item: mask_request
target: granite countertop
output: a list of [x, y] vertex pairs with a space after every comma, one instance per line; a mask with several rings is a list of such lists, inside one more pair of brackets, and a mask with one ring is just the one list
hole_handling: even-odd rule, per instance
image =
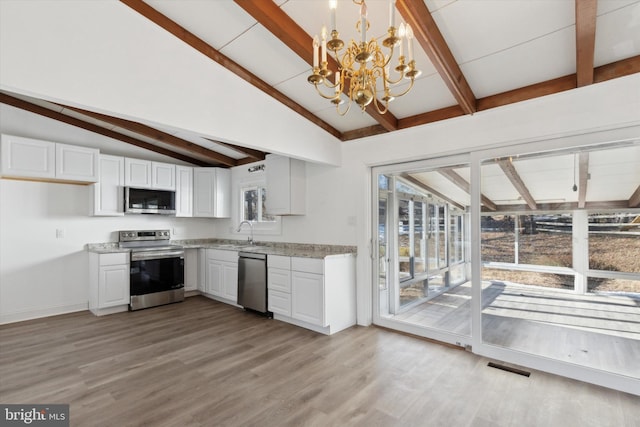
[[[186, 249], [197, 249], [201, 248], [226, 250], [240, 252], [246, 252], [261, 253], [269, 255], [274, 255], [316, 258], [324, 258], [328, 256], [339, 255], [356, 255], [356, 246], [325, 245], [272, 242], [257, 242], [252, 246], [245, 241], [218, 239], [189, 239], [187, 240], [171, 240], [170, 244], [182, 246]], [[107, 242], [105, 243], [93, 243], [87, 244], [87, 251], [104, 254], [109, 253], [126, 253], [131, 251], [127, 248], [120, 248], [117, 242]]]

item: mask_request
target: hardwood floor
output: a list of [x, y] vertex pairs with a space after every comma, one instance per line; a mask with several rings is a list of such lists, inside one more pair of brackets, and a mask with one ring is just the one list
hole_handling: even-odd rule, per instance
[[519, 426], [640, 426], [640, 397], [535, 371], [529, 378], [488, 367], [488, 360], [464, 351], [374, 327], [354, 327], [329, 337], [280, 322], [266, 319], [202, 297], [191, 297], [182, 303], [97, 318], [87, 312], [83, 312], [0, 326], [0, 403], [69, 403], [72, 426], [352, 426], [463, 426], [486, 427]]

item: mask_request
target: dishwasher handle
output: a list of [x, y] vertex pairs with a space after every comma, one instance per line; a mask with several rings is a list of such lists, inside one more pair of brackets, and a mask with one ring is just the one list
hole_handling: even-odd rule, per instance
[[240, 257], [238, 258], [248, 258], [253, 259], [264, 260], [268, 259], [266, 254], [262, 254], [249, 252], [239, 252], [238, 256]]

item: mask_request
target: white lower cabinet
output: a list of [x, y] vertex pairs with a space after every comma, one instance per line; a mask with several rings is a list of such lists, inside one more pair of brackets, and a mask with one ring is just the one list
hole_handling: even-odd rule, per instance
[[184, 288], [185, 292], [195, 291], [198, 290], [199, 278], [198, 264], [199, 260], [199, 249], [185, 249], [184, 278]]
[[292, 318], [311, 323], [315, 325], [323, 327], [327, 326], [325, 312], [325, 308], [324, 275], [297, 271], [292, 271], [292, 291], [291, 295], [292, 305]]
[[210, 296], [217, 297], [235, 304], [237, 303], [238, 258], [238, 252], [232, 251], [213, 249], [206, 249], [205, 264], [205, 283], [204, 292]]
[[352, 254], [327, 256], [323, 259], [295, 257], [268, 256], [268, 309], [274, 313], [274, 318], [326, 334], [332, 334], [356, 324], [355, 275], [355, 258]]
[[267, 273], [268, 301], [268, 311], [285, 316], [291, 316], [291, 269], [290, 257], [273, 255], [267, 256], [267, 263], [268, 269]]
[[89, 309], [96, 315], [108, 314], [128, 310], [128, 305], [130, 301], [130, 276], [129, 253], [125, 252], [117, 253], [109, 253], [101, 254], [91, 252], [89, 262], [90, 274], [89, 287]]

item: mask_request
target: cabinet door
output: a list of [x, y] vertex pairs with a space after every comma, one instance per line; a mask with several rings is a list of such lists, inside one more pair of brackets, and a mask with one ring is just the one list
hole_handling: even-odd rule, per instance
[[292, 271], [278, 268], [273, 268], [269, 267], [267, 275], [268, 275], [268, 289], [287, 293], [291, 293], [291, 272]]
[[291, 294], [270, 289], [268, 291], [268, 311], [286, 316], [291, 316]]
[[194, 291], [198, 289], [198, 277], [199, 249], [185, 249], [184, 268], [184, 291]]
[[124, 215], [124, 211], [123, 207], [124, 203], [124, 158], [118, 156], [100, 155], [99, 164], [99, 182], [93, 185], [94, 199], [93, 216], [117, 216]]
[[269, 213], [276, 215], [304, 215], [306, 212], [306, 165], [304, 161], [272, 154], [267, 156], [266, 161], [266, 173], [267, 193], [266, 206]]
[[194, 168], [194, 179], [193, 188], [194, 206], [193, 217], [207, 217], [226, 218], [230, 217], [231, 210], [230, 177], [230, 170], [219, 168]]
[[35, 178], [55, 178], [55, 143], [27, 138], [18, 137], [7, 135], [2, 135], [1, 148], [1, 155], [2, 175], [5, 176]]
[[223, 297], [237, 304], [237, 300], [238, 292], [237, 294], [238, 274], [238, 265], [235, 263], [224, 262], [222, 265], [223, 271], [222, 275], [223, 277]]
[[129, 186], [141, 188], [152, 188], [152, 181], [151, 162], [144, 160], [125, 158], [125, 186]]
[[304, 321], [320, 326], [326, 326], [325, 312], [324, 308], [325, 304], [324, 279], [323, 275], [296, 271], [292, 271], [292, 285], [291, 296], [292, 312], [291, 316], [296, 319]]
[[221, 262], [216, 260], [211, 259], [207, 259], [206, 284], [206, 292], [213, 295], [218, 296], [222, 296], [223, 266]]
[[176, 166], [176, 217], [193, 217], [193, 167]]
[[207, 288], [207, 269], [208, 269], [206, 252], [207, 254], [207, 249], [198, 249], [198, 270], [197, 285], [197, 289], [202, 292], [206, 292]]
[[218, 218], [229, 218], [231, 215], [231, 173], [230, 169], [216, 168], [214, 207], [214, 216]]
[[194, 168], [194, 206], [193, 217], [213, 217], [214, 209], [214, 189], [215, 177], [213, 171], [209, 168]]
[[152, 162], [152, 187], [158, 189], [176, 191], [175, 165], [166, 163]]
[[99, 150], [95, 149], [64, 144], [56, 143], [56, 179], [84, 182], [98, 182], [99, 158]]
[[128, 265], [109, 265], [100, 267], [99, 278], [99, 308], [104, 308], [121, 305], [129, 304], [129, 269]]
[[270, 214], [285, 214], [289, 213], [290, 207], [290, 181], [289, 177], [290, 169], [289, 159], [287, 157], [270, 155], [266, 161], [266, 172], [267, 194], [266, 206], [267, 210]]

